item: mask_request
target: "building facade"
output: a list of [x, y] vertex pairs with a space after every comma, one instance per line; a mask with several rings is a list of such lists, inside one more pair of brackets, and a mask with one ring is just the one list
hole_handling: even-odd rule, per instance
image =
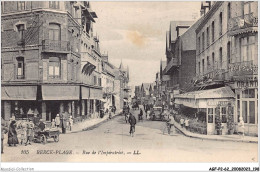
[[[76, 121], [85, 118], [92, 117], [97, 110], [99, 105], [93, 101], [102, 99], [101, 83], [95, 82], [94, 75], [98, 72], [100, 79], [101, 68], [98, 70], [99, 62], [101, 66], [101, 59], [92, 54], [97, 53], [98, 49], [95, 41], [93, 37], [92, 25], [96, 16], [95, 12], [90, 10], [90, 4], [87, 2], [65, 1], [6, 1], [2, 3], [2, 27], [1, 31], [2, 49], [1, 48], [2, 62], [2, 87], [1, 91], [2, 95], [2, 117], [7, 120], [14, 115], [17, 118], [24, 118], [34, 114], [47, 121], [54, 119], [57, 114], [64, 113], [68, 115], [72, 115]], [[99, 60], [95, 63], [95, 58]]]
[[[194, 91], [177, 96], [177, 102], [190, 107], [195, 108], [201, 113], [206, 115], [205, 119], [207, 124], [207, 134], [216, 134], [217, 126], [219, 122], [223, 128], [221, 133], [226, 134], [232, 130], [231, 123], [233, 123], [235, 132], [238, 131], [239, 118], [241, 117], [245, 123], [245, 134], [250, 135], [258, 135], [257, 129], [258, 127], [257, 121], [258, 117], [258, 88], [258, 78], [257, 74], [258, 68], [258, 17], [257, 13], [258, 7], [258, 2], [225, 2], [216, 1], [218, 2], [210, 2], [202, 3], [201, 13], [202, 15], [200, 24], [196, 28], [196, 76], [194, 79]], [[217, 120], [216, 115], [220, 115], [220, 120]]]

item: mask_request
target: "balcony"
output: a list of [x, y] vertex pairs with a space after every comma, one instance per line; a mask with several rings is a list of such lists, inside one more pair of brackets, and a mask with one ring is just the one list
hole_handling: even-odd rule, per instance
[[172, 58], [163, 71], [164, 76], [165, 75], [166, 75], [170, 74], [173, 70], [175, 66], [176, 68], [178, 65], [178, 59], [176, 58]]
[[65, 53], [69, 53], [70, 49], [70, 45], [69, 41], [65, 41], [53, 40], [43, 40], [42, 43], [42, 47], [43, 45], [42, 50], [45, 52], [56, 52]]
[[241, 62], [233, 63], [229, 64], [228, 71], [228, 75], [229, 73], [230, 78], [237, 79], [245, 79], [246, 77], [250, 77], [257, 76], [258, 74], [258, 65], [256, 62], [254, 65], [254, 61], [243, 61], [245, 62]]
[[249, 13], [251, 14], [245, 14], [247, 15], [235, 17], [230, 19], [228, 23], [228, 34], [229, 36], [233, 36], [244, 33], [251, 32], [257, 32], [258, 30], [258, 18], [257, 14], [253, 13]]

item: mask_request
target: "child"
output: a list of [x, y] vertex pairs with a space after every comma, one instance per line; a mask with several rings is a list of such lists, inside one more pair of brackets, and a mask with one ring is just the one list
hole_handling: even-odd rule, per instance
[[55, 128], [56, 127], [55, 124], [55, 119], [52, 119], [51, 126], [51, 128]]
[[27, 124], [26, 123], [22, 123], [21, 126], [21, 140], [20, 144], [23, 145], [21, 144], [25, 143], [27, 136], [26, 137], [27, 128]]
[[27, 140], [25, 144], [26, 147], [28, 143], [30, 146], [31, 144], [32, 139], [33, 141], [33, 131], [34, 125], [31, 120], [27, 125], [27, 130], [26, 135], [27, 133]]
[[184, 119], [182, 117], [180, 120], [181, 127], [183, 128], [184, 126]]
[[70, 132], [72, 130], [73, 122], [72, 116], [70, 116], [69, 121], [69, 126]]

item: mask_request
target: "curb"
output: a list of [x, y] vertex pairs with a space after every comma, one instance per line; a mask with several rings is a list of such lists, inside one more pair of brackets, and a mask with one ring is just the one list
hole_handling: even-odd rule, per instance
[[69, 132], [71, 133], [68, 133], [66, 134], [77, 133], [85, 131], [91, 130], [99, 126], [104, 123], [109, 121], [121, 115], [123, 113], [119, 113], [117, 114], [116, 114], [110, 119], [107, 117], [108, 118], [95, 124], [91, 126], [89, 126], [80, 130]]
[[206, 138], [197, 136], [193, 136], [186, 133], [180, 129], [174, 124], [173, 124], [176, 129], [178, 129], [178, 131], [180, 131], [184, 136], [192, 138], [200, 139], [204, 140], [208, 140], [223, 141], [237, 142], [252, 143], [258, 143], [258, 141], [243, 140], [237, 140], [225, 139], [211, 138]]

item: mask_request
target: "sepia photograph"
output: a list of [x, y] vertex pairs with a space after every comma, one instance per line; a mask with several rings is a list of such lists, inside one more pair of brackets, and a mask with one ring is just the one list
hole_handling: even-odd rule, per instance
[[[25, 162], [96, 163], [246, 163], [258, 163], [258, 7], [258, 1], [103, 1], [1, 1], [1, 163]], [[258, 167], [250, 168], [245, 170], [259, 171]], [[234, 166], [231, 171], [242, 171]]]

